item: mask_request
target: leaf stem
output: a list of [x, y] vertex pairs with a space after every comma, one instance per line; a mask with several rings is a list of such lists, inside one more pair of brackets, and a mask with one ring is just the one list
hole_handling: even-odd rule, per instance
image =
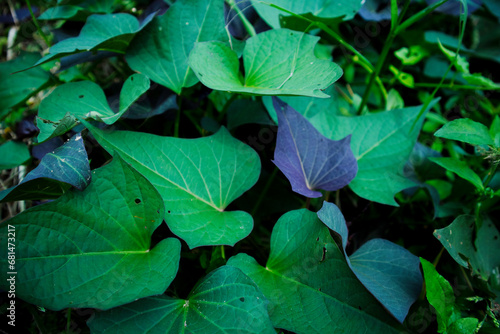
[[30, 0], [26, 0], [27, 5], [31, 16], [39, 34], [40, 34], [44, 41], [47, 47], [50, 47], [50, 44], [48, 38], [42, 30], [39, 25], [36, 17], [33, 12], [30, 2]]
[[66, 329], [66, 333], [70, 333], [71, 321], [71, 308], [68, 308], [67, 311], [67, 320]]
[[432, 5], [427, 7], [409, 18], [402, 23], [397, 27], [395, 31], [396, 35], [405, 30], [425, 16], [429, 14], [437, 8], [450, 0], [442, 0], [438, 2], [437, 2]]
[[358, 114], [361, 114], [368, 101], [369, 96], [374, 82], [376, 77], [379, 77], [381, 71], [384, 65], [389, 52], [394, 40], [396, 36], [396, 32], [398, 27], [398, 15], [397, 0], [391, 0], [391, 29], [387, 40], [384, 44], [382, 51], [379, 57], [374, 71], [371, 75], [368, 83], [362, 98], [362, 100], [358, 109]]
[[176, 116], [174, 127], [174, 137], [178, 138], [179, 136], [179, 131], [180, 121], [181, 111], [182, 99], [180, 94], [179, 96], [178, 103], [178, 107], [177, 111]]
[[232, 9], [234, 8], [242, 22], [247, 32], [250, 36], [255, 36], [256, 32], [252, 24], [251, 24], [243, 13], [235, 2], [234, 0], [226, 0], [226, 1], [230, 6]]

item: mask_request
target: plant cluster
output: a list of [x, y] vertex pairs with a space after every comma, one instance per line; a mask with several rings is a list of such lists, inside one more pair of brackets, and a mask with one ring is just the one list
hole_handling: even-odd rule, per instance
[[0, 166], [2, 170], [0, 200], [1, 331], [35, 333], [446, 333], [498, 333], [500, 329], [500, 170], [500, 83], [500, 6], [496, 0], [333, 0], [262, 1], [206, 0], [147, 1], [83, 0], [31, 1], [2, 3], [0, 22]]

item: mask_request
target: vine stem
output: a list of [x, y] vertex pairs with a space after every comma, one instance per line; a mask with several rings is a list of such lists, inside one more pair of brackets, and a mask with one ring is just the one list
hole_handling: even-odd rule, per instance
[[50, 45], [48, 38], [42, 30], [39, 25], [36, 17], [33, 12], [32, 7], [30, 3], [30, 0], [26, 0], [27, 5], [31, 16], [39, 34], [40, 34], [44, 41], [47, 47], [51, 46]]
[[235, 1], [233, 0], [227, 0], [228, 5], [232, 8], [234, 8], [237, 13], [238, 16], [241, 20], [247, 32], [250, 36], [255, 36], [256, 32], [252, 24], [251, 24], [243, 13], [237, 5]]
[[179, 136], [179, 130], [180, 122], [181, 110], [182, 100], [181, 95], [179, 95], [178, 108], [177, 112], [176, 117], [174, 128], [174, 137], [178, 138]]

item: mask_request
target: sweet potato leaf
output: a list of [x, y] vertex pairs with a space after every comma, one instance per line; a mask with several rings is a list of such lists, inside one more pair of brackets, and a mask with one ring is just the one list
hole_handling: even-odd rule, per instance
[[[350, 146], [358, 162], [358, 172], [355, 178], [349, 185], [354, 192], [361, 197], [384, 204], [398, 206], [393, 196], [403, 189], [414, 186], [414, 182], [406, 178], [403, 174], [403, 167], [409, 157], [416, 142], [424, 116], [420, 118], [415, 126], [413, 125], [422, 107], [418, 106], [401, 109], [396, 109], [362, 116], [348, 117], [335, 115], [327, 110], [320, 111], [307, 119], [322, 135], [333, 140], [339, 140], [352, 133]], [[306, 113], [307, 109], [301, 109], [297, 112], [302, 114]], [[428, 106], [429, 110], [437, 101], [436, 100]]]
[[59, 197], [67, 187], [65, 184], [73, 186], [81, 191], [91, 182], [91, 173], [87, 155], [81, 134], [78, 133], [64, 144], [56, 149], [52, 152], [45, 155], [36, 168], [26, 175], [20, 184], [0, 192], [0, 202], [14, 201], [19, 200], [26, 200], [55, 198]]
[[154, 14], [150, 15], [140, 24], [136, 18], [129, 14], [120, 13], [116, 14], [106, 14], [102, 15], [96, 14], [89, 16], [78, 37], [74, 37], [66, 39], [56, 44], [50, 48], [49, 53], [34, 64], [36, 66], [45, 63], [54, 59], [82, 52], [103, 50], [124, 53], [133, 37], [147, 25], [153, 19]]
[[165, 219], [171, 231], [183, 239], [192, 248], [207, 245], [233, 245], [248, 235], [253, 227], [253, 219], [248, 213], [241, 211], [223, 211], [227, 206], [255, 184], [260, 174], [260, 159], [256, 152], [248, 146], [233, 138], [224, 127], [212, 136], [195, 139], [182, 139], [170, 137], [164, 137], [143, 133], [124, 131], [107, 132], [98, 129], [84, 121], [98, 142], [109, 152], [118, 152], [122, 157], [147, 178], [159, 191], [165, 203], [166, 210]]
[[[350, 256], [346, 258], [347, 262], [356, 276], [361, 282], [387, 309], [402, 324], [408, 312], [410, 307], [417, 299], [421, 291], [423, 282], [419, 267], [419, 259], [404, 248], [384, 239], [371, 239], [363, 245]], [[332, 230], [340, 235], [344, 254], [347, 241], [347, 228], [345, 220], [337, 206], [331, 203], [325, 202], [318, 214], [319, 219]]]
[[223, 266], [209, 273], [192, 291], [186, 300], [162, 296], [145, 298], [130, 304], [107, 311], [98, 313], [88, 324], [93, 333], [144, 333], [146, 328], [149, 333], [191, 333], [195, 334], [208, 333], [269, 333], [275, 333], [267, 313], [267, 300], [252, 280], [242, 273], [239, 269], [229, 266]]
[[338, 65], [330, 61], [316, 58], [313, 49], [319, 38], [314, 36], [285, 29], [266, 31], [247, 40], [243, 53], [243, 59], [245, 74], [243, 79], [239, 69], [238, 54], [222, 42], [204, 42], [196, 44], [189, 57], [189, 64], [198, 78], [203, 84], [212, 89], [261, 95], [300, 95], [326, 98], [329, 96], [321, 92], [342, 76], [342, 70]]
[[[7, 245], [9, 226], [13, 226], [17, 235], [16, 252], [16, 296], [34, 304], [54, 310], [70, 307], [87, 307], [107, 309], [145, 297], [163, 293], [176, 275], [180, 256], [180, 242], [175, 238], [164, 239], [151, 249], [151, 237], [154, 231], [162, 222], [164, 210], [163, 201], [154, 187], [141, 175], [124, 162], [120, 157], [116, 156], [111, 163], [94, 171], [91, 184], [83, 191], [70, 191], [55, 201], [30, 208], [0, 226], [0, 241], [2, 255], [0, 265], [4, 273], [9, 272], [7, 258]], [[7, 280], [2, 280], [0, 287], [7, 290]]]
[[171, 89], [179, 94], [182, 88], [192, 86], [199, 81], [188, 66], [188, 57], [196, 42], [208, 41], [228, 41], [228, 35], [225, 29], [223, 2], [218, 0], [181, 0], [174, 3], [163, 16], [155, 18], [151, 24], [133, 40], [127, 52], [126, 59], [131, 68], [146, 75], [152, 80]]
[[273, 161], [289, 180], [292, 186], [292, 190], [307, 197], [321, 197], [322, 193], [314, 189], [320, 189], [328, 191], [334, 191], [344, 187], [355, 177], [357, 170], [357, 162], [349, 146], [351, 135], [337, 141], [326, 138], [317, 131], [304, 117], [278, 98], [273, 97], [273, 104], [278, 116], [279, 124], [276, 148]]
[[270, 4], [276, 5], [296, 14], [310, 14], [311, 18], [316, 18], [321, 19], [343, 17], [344, 20], [352, 19], [359, 10], [363, 2], [359, 0], [345, 0], [332, 2], [327, 0], [298, 0], [294, 1], [278, 0], [266, 1], [252, 0], [252, 4], [260, 16], [272, 27], [276, 29], [280, 28], [280, 16], [286, 15], [286, 13], [274, 7], [270, 6]]
[[270, 302], [268, 309], [271, 320], [275, 327], [298, 333], [319, 333], [334, 332], [365, 333], [368, 327], [371, 333], [397, 333], [398, 324], [389, 315], [379, 303], [358, 280], [347, 264], [344, 256], [330, 235], [329, 229], [319, 220], [315, 213], [303, 209], [288, 212], [279, 219], [274, 228], [271, 238], [271, 254], [265, 267], [260, 266], [254, 258], [242, 253], [231, 258], [227, 264], [239, 268], [255, 282]]
[[92, 119], [101, 121], [107, 124], [112, 124], [117, 121], [140, 96], [150, 88], [150, 80], [144, 74], [132, 74], [125, 82], [120, 93], [119, 104], [114, 106], [119, 108], [117, 114], [112, 110], [107, 101], [103, 91], [100, 86], [91, 81], [83, 81], [67, 83], [58, 87], [46, 98], [41, 102], [37, 118], [37, 124], [40, 129], [38, 140], [39, 143], [69, 131], [77, 123], [76, 119]]

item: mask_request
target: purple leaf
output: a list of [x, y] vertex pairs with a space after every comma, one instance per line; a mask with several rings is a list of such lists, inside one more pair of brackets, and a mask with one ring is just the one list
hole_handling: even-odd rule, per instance
[[328, 139], [322, 135], [298, 112], [277, 98], [273, 96], [273, 105], [277, 113], [279, 126], [276, 148], [273, 162], [285, 175], [291, 183], [293, 191], [311, 198], [323, 196], [320, 192], [313, 189], [322, 189], [328, 191], [335, 191], [347, 185], [355, 176], [358, 170], [357, 161], [350, 148], [350, 135], [338, 141]]

